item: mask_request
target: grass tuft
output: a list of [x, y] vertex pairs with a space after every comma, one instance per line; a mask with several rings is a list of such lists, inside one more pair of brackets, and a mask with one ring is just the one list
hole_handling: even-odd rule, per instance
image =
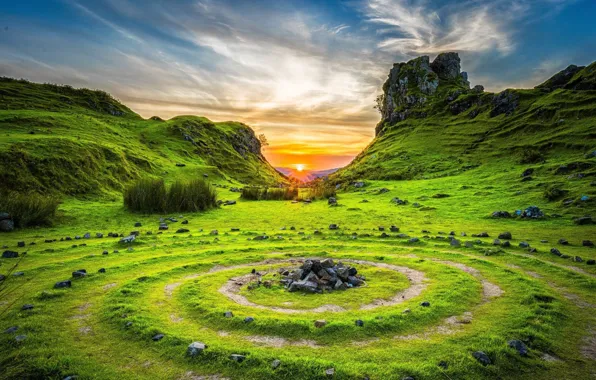
[[130, 211], [148, 213], [173, 212], [194, 212], [205, 211], [212, 208], [217, 207], [217, 196], [216, 192], [211, 185], [201, 179], [197, 179], [189, 181], [176, 181], [167, 189], [163, 180], [147, 179], [141, 179], [128, 187], [124, 193], [124, 205]]
[[0, 195], [0, 212], [7, 212], [12, 218], [16, 227], [21, 228], [35, 226], [48, 226], [52, 224], [52, 221], [56, 214], [58, 206], [61, 203], [59, 199], [53, 196], [45, 196], [34, 193], [26, 193], [9, 192], [4, 194]]

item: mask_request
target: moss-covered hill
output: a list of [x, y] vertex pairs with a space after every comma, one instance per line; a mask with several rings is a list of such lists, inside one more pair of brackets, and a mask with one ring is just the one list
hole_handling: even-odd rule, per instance
[[544, 191], [551, 186], [563, 191], [551, 197], [568, 203], [586, 194], [593, 197], [596, 190], [596, 78], [596, 63], [586, 67], [571, 66], [536, 88], [527, 90], [509, 89], [497, 94], [486, 93], [481, 85], [470, 89], [466, 73], [460, 72], [460, 59], [456, 53], [440, 54], [431, 64], [428, 57], [421, 57], [408, 62], [394, 65], [384, 86], [384, 92], [378, 99], [378, 107], [383, 117], [377, 126], [375, 139], [352, 163], [335, 174], [332, 180], [345, 183], [363, 179], [404, 180], [455, 176], [467, 172], [486, 179], [488, 185], [498, 175], [508, 172], [507, 189], [515, 187], [517, 191]]
[[261, 146], [253, 131], [243, 123], [231, 122], [215, 123], [203, 117], [181, 116], [165, 121], [156, 117], [145, 120], [105, 92], [61, 86], [33, 83], [0, 77], [0, 190], [34, 191], [72, 195], [103, 194], [120, 191], [129, 181], [146, 175], [163, 177], [167, 180], [190, 178], [206, 175], [211, 179], [256, 184], [273, 184], [285, 181], [270, 165], [260, 152]]

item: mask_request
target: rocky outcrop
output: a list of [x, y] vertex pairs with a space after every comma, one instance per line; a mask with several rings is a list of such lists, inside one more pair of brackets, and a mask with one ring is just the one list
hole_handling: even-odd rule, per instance
[[565, 69], [556, 74], [545, 82], [535, 87], [535, 88], [540, 89], [544, 89], [550, 91], [565, 87], [573, 77], [577, 73], [586, 67], [582, 66], [570, 65]]
[[387, 123], [394, 124], [412, 117], [426, 117], [428, 112], [416, 108], [423, 108], [428, 102], [430, 98], [436, 94], [439, 87], [443, 83], [450, 84], [463, 90], [469, 89], [467, 73], [460, 71], [460, 59], [457, 53], [441, 53], [431, 63], [428, 56], [422, 56], [404, 63], [398, 63], [394, 64], [383, 87], [384, 94], [379, 98], [378, 106], [383, 118], [377, 127], [377, 135], [381, 132], [383, 125]]

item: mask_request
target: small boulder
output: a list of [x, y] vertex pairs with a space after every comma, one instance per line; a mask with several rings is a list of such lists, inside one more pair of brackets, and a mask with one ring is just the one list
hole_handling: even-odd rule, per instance
[[30, 310], [34, 308], [34, 305], [30, 304], [26, 304], [21, 307], [21, 310]]
[[231, 354], [230, 357], [231, 360], [234, 361], [238, 363], [242, 363], [246, 358], [246, 356], [245, 355], [235, 354]]
[[519, 340], [511, 340], [508, 342], [508, 346], [515, 349], [521, 356], [527, 356], [528, 352], [526, 345], [521, 341]]
[[430, 307], [430, 303], [429, 301], [425, 301], [420, 304], [422, 307]]
[[69, 288], [73, 285], [72, 284], [70, 280], [64, 280], [66, 281], [61, 281], [56, 283], [54, 286], [54, 288]]
[[583, 240], [582, 242], [582, 246], [587, 247], [593, 247], [595, 246], [593, 242], [589, 240]]
[[490, 359], [484, 352], [480, 351], [477, 351], [472, 354], [472, 355], [478, 362], [485, 366], [492, 364], [492, 362]]
[[161, 334], [157, 334], [152, 337], [152, 340], [155, 341], [159, 341], [164, 338], [165, 335], [160, 333]]
[[355, 325], [359, 327], [363, 327], [364, 323], [362, 320], [356, 320], [355, 323]]
[[249, 323], [250, 323], [254, 322], [254, 318], [252, 317], [246, 317], [244, 320], [244, 322], [248, 324]]
[[500, 234], [499, 234], [498, 238], [504, 240], [511, 240], [512, 238], [512, 234], [509, 232], [504, 232]]
[[224, 317], [227, 318], [231, 318], [235, 315], [232, 314], [234, 313], [230, 311], [226, 311], [225, 313], [224, 311]]
[[18, 252], [7, 250], [8, 251], [4, 251], [2, 255], [3, 258], [17, 258], [19, 256]]
[[188, 346], [187, 351], [187, 355], [191, 357], [193, 357], [197, 356], [203, 352], [207, 347], [208, 346], [201, 342], [193, 342]]
[[271, 364], [271, 368], [274, 370], [278, 368], [279, 366], [280, 368], [281, 362], [281, 361], [277, 359], [275, 359]]
[[317, 328], [321, 328], [326, 326], [327, 325], [327, 321], [325, 320], [317, 320], [314, 322], [314, 326]]
[[186, 233], [190, 232], [189, 230], [184, 228], [181, 228], [177, 230], [176, 233]]

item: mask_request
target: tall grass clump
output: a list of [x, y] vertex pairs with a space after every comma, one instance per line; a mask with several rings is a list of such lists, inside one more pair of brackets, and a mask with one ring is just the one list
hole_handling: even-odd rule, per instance
[[35, 193], [25, 193], [9, 192], [0, 195], [0, 212], [6, 212], [11, 216], [16, 227], [45, 226], [51, 225], [52, 221], [56, 214], [58, 206], [61, 203], [59, 199], [53, 196], [46, 196]]
[[160, 179], [140, 179], [129, 186], [124, 192], [124, 204], [127, 209], [131, 211], [150, 213], [157, 213], [166, 212], [166, 202], [167, 196], [166, 187], [164, 181]]
[[292, 200], [297, 198], [299, 192], [298, 188], [292, 187], [283, 188], [251, 187], [246, 187], [242, 189], [241, 198], [245, 200]]
[[217, 194], [211, 185], [201, 179], [192, 180], [187, 182], [177, 181], [167, 188], [163, 180], [147, 179], [141, 179], [128, 187], [124, 193], [124, 204], [127, 209], [131, 211], [148, 213], [177, 212], [193, 212], [204, 211], [217, 206]]
[[208, 183], [201, 179], [197, 179], [187, 182], [177, 181], [171, 185], [167, 194], [166, 206], [167, 212], [191, 212], [204, 211], [213, 208], [217, 206], [217, 194], [214, 188]]
[[311, 182], [307, 192], [306, 198], [313, 199], [327, 199], [331, 197], [336, 197], [336, 190], [335, 186], [325, 181], [320, 180], [316, 180]]

